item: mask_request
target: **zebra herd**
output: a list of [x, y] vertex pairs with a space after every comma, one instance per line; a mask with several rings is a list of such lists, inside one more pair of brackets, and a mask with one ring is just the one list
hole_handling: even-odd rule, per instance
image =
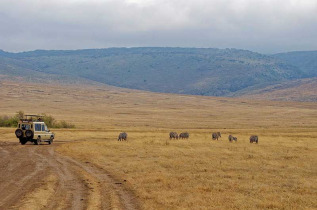
[[[189, 137], [189, 133], [187, 132], [183, 132], [178, 135], [178, 133], [176, 132], [170, 132], [169, 135], [170, 140], [173, 139], [188, 139]], [[213, 132], [211, 136], [213, 140], [217, 140], [222, 137], [220, 132]], [[118, 141], [127, 140], [127, 133], [125, 132], [121, 133], [120, 133], [118, 137]], [[258, 143], [258, 137], [257, 135], [253, 135], [249, 137], [250, 143]], [[233, 142], [233, 141], [237, 142], [237, 137], [235, 137], [231, 135], [229, 135], [228, 138], [229, 142]]]
[[169, 136], [171, 140], [172, 139], [188, 139], [189, 137], [189, 133], [187, 132], [180, 133], [179, 135], [175, 132], [170, 132]]
[[[189, 137], [189, 133], [187, 132], [179, 134], [179, 135], [175, 132], [170, 132], [169, 136], [171, 140], [172, 139], [176, 139], [183, 138], [181, 139], [185, 138], [188, 139]], [[219, 132], [213, 132], [211, 136], [213, 140], [219, 140], [217, 139], [221, 138], [221, 133]], [[258, 137], [257, 135], [254, 135], [250, 136], [249, 141], [250, 139], [250, 143], [258, 143]], [[231, 135], [229, 135], [228, 138], [229, 142], [233, 142], [233, 141], [237, 142], [237, 137], [235, 137]]]

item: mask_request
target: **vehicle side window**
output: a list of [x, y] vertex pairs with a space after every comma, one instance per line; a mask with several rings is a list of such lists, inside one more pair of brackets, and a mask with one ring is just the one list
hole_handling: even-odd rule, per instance
[[41, 124], [35, 124], [35, 131], [41, 131]]
[[46, 126], [42, 125], [42, 131], [45, 131], [45, 127]]

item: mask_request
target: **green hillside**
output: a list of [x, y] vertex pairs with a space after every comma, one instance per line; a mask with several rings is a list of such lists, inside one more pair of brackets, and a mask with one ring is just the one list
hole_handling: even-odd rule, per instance
[[280, 53], [273, 56], [289, 64], [297, 67], [301, 69], [307, 76], [308, 77], [317, 77], [317, 51], [299, 51], [297, 52]]
[[219, 96], [229, 96], [236, 92], [247, 88], [258, 87], [262, 87], [284, 81], [305, 77], [307, 75], [301, 71], [299, 67], [290, 65], [280, 60], [275, 57], [244, 50], [230, 49], [220, 49], [180, 48], [110, 48], [108, 49], [76, 50], [72, 51], [45, 51], [41, 50], [19, 53], [12, 53], [0, 52], [0, 73], [18, 75], [23, 77], [31, 74], [37, 77], [34, 71], [39, 72], [42, 78], [44, 74], [48, 74], [52, 77], [71, 78], [76, 79], [81, 78], [110, 85], [128, 88], [161, 92]]

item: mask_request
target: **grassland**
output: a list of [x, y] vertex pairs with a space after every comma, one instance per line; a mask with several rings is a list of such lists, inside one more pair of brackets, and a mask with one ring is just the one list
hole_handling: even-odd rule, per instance
[[265, 99], [268, 100], [291, 101], [306, 101], [317, 102], [317, 77], [312, 78], [297, 80], [290, 81], [275, 85], [265, 87], [261, 89], [255, 90], [245, 94], [241, 93], [241, 98], [247, 98], [255, 100], [261, 100]]
[[[101, 86], [85, 86], [81, 87], [48, 85], [44, 87], [37, 84], [26, 84], [1, 81], [1, 99], [0, 114], [13, 115], [16, 110], [23, 110], [28, 113], [47, 113], [53, 115], [58, 120], [65, 120], [76, 125], [76, 129], [56, 129], [56, 142], [64, 142], [56, 148], [59, 153], [73, 157], [83, 162], [90, 162], [110, 173], [124, 184], [126, 188], [134, 192], [144, 209], [261, 209], [266, 208], [275, 209], [317, 209], [317, 107], [315, 103], [255, 101], [250, 100], [164, 94], [160, 94]], [[168, 133], [172, 130], [179, 132], [187, 130], [190, 134], [190, 140], [168, 140]], [[0, 129], [1, 141], [16, 141], [12, 129]], [[128, 142], [115, 141], [120, 131], [128, 132]], [[218, 141], [212, 141], [210, 135], [212, 131], [221, 131], [223, 138]], [[259, 134], [259, 144], [249, 144], [248, 137], [252, 134]], [[238, 143], [229, 143], [227, 137], [230, 133], [238, 137]]]

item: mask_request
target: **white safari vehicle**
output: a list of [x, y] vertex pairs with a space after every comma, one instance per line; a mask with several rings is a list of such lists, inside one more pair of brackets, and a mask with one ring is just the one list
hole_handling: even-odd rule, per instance
[[55, 135], [54, 133], [50, 132], [45, 123], [42, 119], [43, 116], [35, 115], [25, 115], [19, 122], [17, 128], [15, 132], [16, 137], [19, 138], [20, 143], [23, 145], [27, 142], [29, 141], [34, 143], [34, 144], [38, 145], [42, 142], [48, 142], [46, 143], [50, 144], [53, 142]]

